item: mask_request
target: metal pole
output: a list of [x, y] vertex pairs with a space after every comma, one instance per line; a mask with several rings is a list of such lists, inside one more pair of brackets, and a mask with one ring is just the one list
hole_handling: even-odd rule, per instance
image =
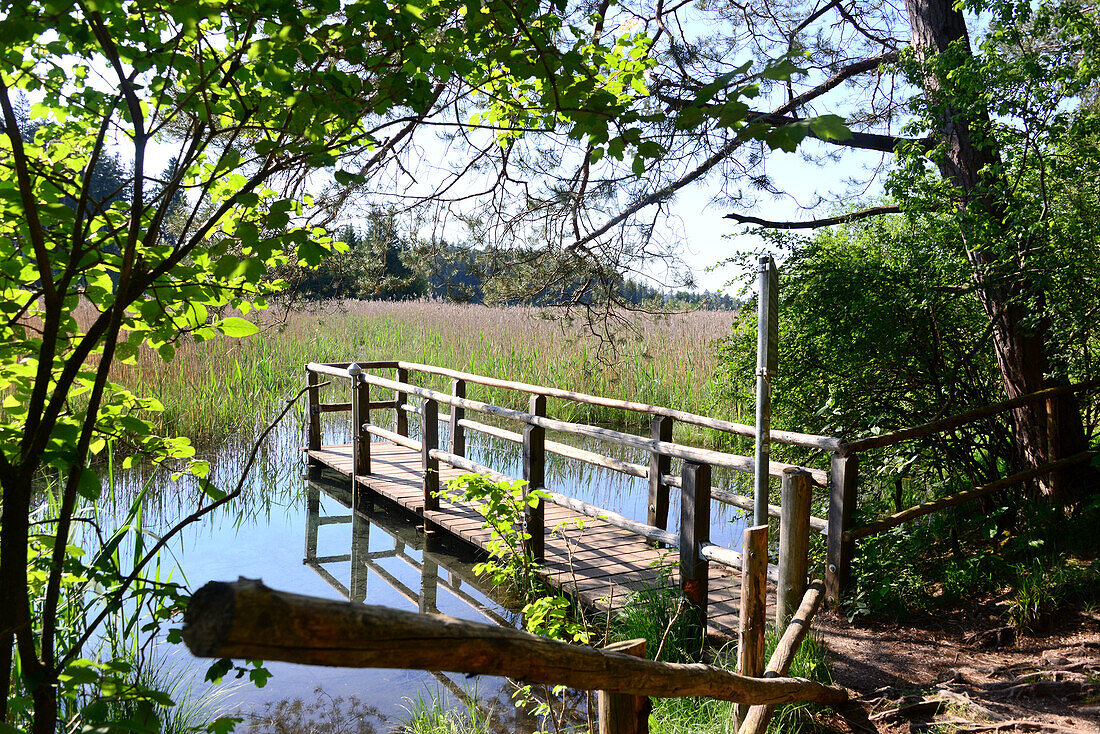
[[771, 401], [771, 379], [775, 375], [777, 364], [777, 324], [778, 298], [777, 275], [773, 259], [767, 255], [759, 257], [758, 274], [758, 342], [755, 456], [754, 499], [754, 525], [767, 525], [768, 519]]

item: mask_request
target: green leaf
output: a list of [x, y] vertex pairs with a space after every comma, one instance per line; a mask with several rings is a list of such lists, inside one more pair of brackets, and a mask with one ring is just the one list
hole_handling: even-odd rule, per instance
[[87, 468], [83, 468], [80, 475], [77, 488], [79, 494], [89, 500], [95, 500], [102, 494], [102, 486], [100, 478], [95, 472]]
[[843, 118], [837, 115], [831, 114], [826, 114], [810, 119], [809, 122], [813, 133], [819, 138], [826, 141], [833, 140], [845, 140], [853, 136], [850, 130], [845, 124]]
[[245, 319], [238, 317], [225, 317], [217, 322], [215, 325], [218, 331], [230, 337], [244, 337], [259, 333], [259, 328], [255, 324]]

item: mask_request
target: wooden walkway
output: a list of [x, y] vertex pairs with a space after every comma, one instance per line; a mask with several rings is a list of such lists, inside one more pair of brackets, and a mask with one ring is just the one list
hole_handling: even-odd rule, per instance
[[[551, 503], [545, 503], [547, 581], [591, 607], [603, 610], [620, 609], [633, 591], [656, 585], [663, 577], [666, 582], [679, 585], [677, 551], [653, 548], [644, 538], [599, 519], [585, 516]], [[414, 514], [423, 516], [445, 532], [484, 551], [491, 536], [482, 518], [472, 506], [440, 499], [440, 510], [424, 513], [421, 453], [389, 442], [371, 442], [371, 473], [357, 478], [363, 487]], [[709, 615], [712, 631], [736, 636], [739, 611], [740, 573], [712, 562], [709, 566]], [[352, 447], [346, 443], [309, 450], [308, 455], [316, 463], [350, 478], [353, 464]], [[440, 483], [467, 472], [440, 464]], [[578, 520], [582, 521], [583, 529], [578, 528]]]

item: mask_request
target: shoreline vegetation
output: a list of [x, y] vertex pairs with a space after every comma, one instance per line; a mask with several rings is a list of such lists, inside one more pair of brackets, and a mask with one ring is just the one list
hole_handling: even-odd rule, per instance
[[[648, 403], [738, 420], [737, 406], [722, 398], [715, 380], [716, 359], [713, 341], [728, 335], [737, 314], [733, 311], [697, 311], [663, 314], [618, 312], [607, 337], [588, 325], [581, 314], [570, 315], [560, 310], [521, 306], [496, 307], [418, 300], [414, 301], [331, 301], [306, 304], [293, 310], [276, 307], [250, 315], [262, 331], [246, 339], [216, 339], [199, 343], [185, 337], [175, 345], [175, 359], [165, 363], [153, 350], [143, 350], [132, 364], [116, 364], [112, 377], [139, 395], [153, 396], [163, 404], [164, 412], [151, 418], [161, 431], [190, 438], [199, 448], [218, 444], [272, 416], [285, 399], [303, 386], [305, 363], [402, 359], [535, 384], [563, 387], [587, 393]], [[622, 425], [633, 417], [611, 409], [551, 401], [550, 413], [563, 419]], [[519, 393], [471, 385], [470, 396], [513, 408], [526, 408]], [[443, 379], [421, 383], [443, 389]]]

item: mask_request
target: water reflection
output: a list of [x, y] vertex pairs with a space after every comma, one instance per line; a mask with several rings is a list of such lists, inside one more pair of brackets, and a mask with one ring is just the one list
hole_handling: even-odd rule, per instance
[[[378, 603], [380, 599], [400, 599], [402, 603], [388, 605], [415, 609], [421, 613], [443, 613], [463, 618], [515, 627], [519, 615], [495, 603], [490, 595], [493, 589], [473, 573], [474, 557], [461, 547], [442, 546], [436, 550], [425, 549], [424, 536], [397, 510], [373, 504], [365, 491], [356, 490], [354, 496], [345, 484], [316, 479], [307, 481], [304, 565], [316, 573], [332, 589], [349, 601]], [[405, 705], [411, 711], [434, 700], [444, 709], [455, 707], [476, 707], [479, 720], [487, 722], [498, 734], [539, 730], [539, 722], [510, 699], [516, 687], [504, 679], [486, 676], [472, 677], [439, 672], [427, 672], [437, 685], [436, 690], [426, 687]], [[350, 525], [350, 544], [347, 552], [323, 554], [328, 529]], [[273, 719], [286, 710], [297, 711], [303, 707], [282, 707]], [[325, 512], [326, 505], [337, 509]]]

